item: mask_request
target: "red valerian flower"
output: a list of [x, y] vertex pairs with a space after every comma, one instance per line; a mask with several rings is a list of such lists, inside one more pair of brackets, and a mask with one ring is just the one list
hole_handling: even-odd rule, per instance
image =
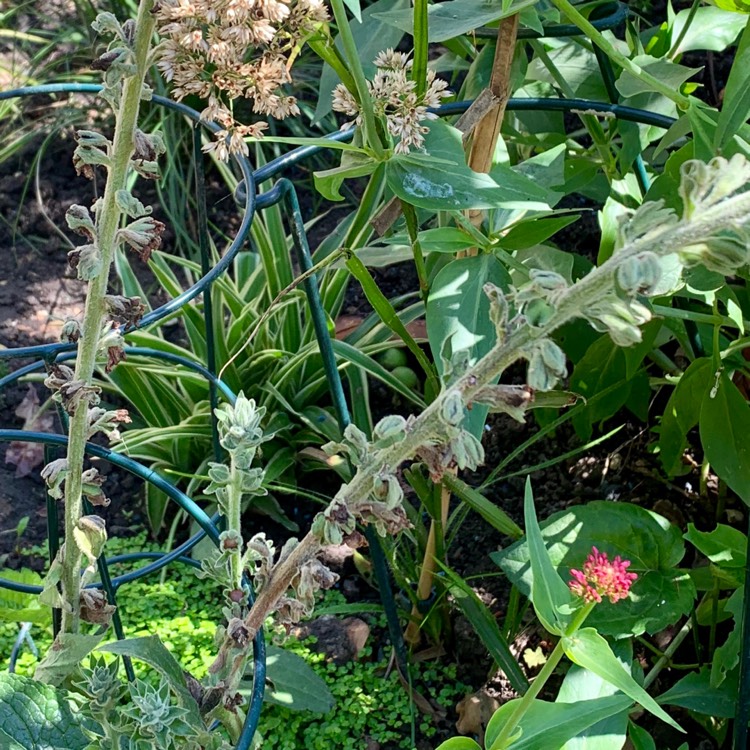
[[588, 602], [601, 602], [603, 597], [607, 597], [612, 604], [620, 600], [626, 598], [632, 584], [637, 578], [637, 574], [628, 572], [627, 569], [630, 565], [630, 561], [624, 560], [619, 556], [610, 561], [606, 553], [602, 553], [595, 546], [587, 559], [582, 570], [571, 569], [572, 580], [568, 584], [573, 593]]

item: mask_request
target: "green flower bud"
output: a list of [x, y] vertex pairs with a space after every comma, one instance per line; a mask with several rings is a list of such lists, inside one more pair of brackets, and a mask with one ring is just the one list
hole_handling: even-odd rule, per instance
[[456, 390], [451, 390], [445, 397], [441, 409], [441, 418], [450, 426], [458, 426], [462, 421], [464, 417], [464, 404], [460, 392]]
[[621, 288], [628, 294], [639, 294], [650, 295], [657, 286], [661, 278], [661, 268], [658, 257], [653, 252], [643, 252], [626, 260], [617, 268], [617, 280]]
[[400, 440], [404, 438], [406, 434], [407, 423], [405, 418], [399, 415], [389, 415], [380, 420], [375, 426], [373, 432], [374, 439], [378, 441], [383, 440]]

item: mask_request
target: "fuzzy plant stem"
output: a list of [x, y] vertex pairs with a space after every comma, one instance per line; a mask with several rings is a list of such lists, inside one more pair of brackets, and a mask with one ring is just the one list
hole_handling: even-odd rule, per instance
[[569, 0], [549, 0], [553, 5], [572, 23], [584, 32], [591, 42], [597, 46], [614, 62], [629, 73], [639, 79], [653, 90], [663, 95], [675, 103], [680, 110], [686, 110], [690, 104], [690, 99], [643, 69], [624, 55], [573, 6]]
[[[242, 472], [237, 468], [234, 458], [232, 456], [230, 471], [230, 480], [227, 490], [227, 510], [225, 522], [227, 530], [236, 531], [241, 537], [241, 509], [243, 492], [242, 491]], [[234, 590], [242, 590], [243, 569], [242, 564], [242, 553], [241, 544], [237, 548], [229, 550], [230, 556], [231, 576]]]
[[[555, 312], [545, 325], [537, 327], [522, 324], [505, 337], [498, 335], [498, 342], [472, 369], [447, 388], [411, 424], [403, 439], [378, 452], [378, 462], [359, 469], [350, 482], [342, 486], [332, 501], [334, 507], [344, 501], [350, 513], [357, 514], [359, 506], [367, 503], [373, 487], [373, 478], [385, 466], [393, 472], [405, 461], [414, 457], [422, 446], [434, 444], [445, 436], [446, 428], [442, 413], [445, 404], [458, 390], [465, 403], [470, 403], [483, 387], [494, 382], [509, 366], [522, 357], [536, 340], [547, 337], [564, 324], [583, 315], [593, 302], [603, 298], [616, 288], [615, 274], [621, 265], [638, 254], [649, 251], [665, 256], [716, 234], [720, 230], [750, 216], [750, 192], [739, 194], [701, 211], [699, 215], [652, 231], [627, 244], [608, 260], [565, 291], [559, 299]], [[252, 638], [297, 576], [302, 565], [317, 555], [322, 548], [320, 540], [309, 532], [294, 550], [276, 565], [244, 622]]]
[[[148, 59], [155, 22], [151, 11], [154, 0], [142, 0], [139, 6], [134, 39], [134, 53], [137, 72], [124, 81], [120, 106], [117, 113], [105, 191], [97, 223], [97, 241], [102, 257], [102, 269], [99, 275], [89, 282], [80, 342], [76, 360], [75, 379], [88, 385], [92, 383], [105, 310], [104, 299], [116, 246], [116, 235], [121, 219], [121, 212], [116, 203], [116, 192], [126, 189], [129, 164], [132, 153], [143, 83], [148, 67]], [[88, 410], [85, 403], [81, 403], [70, 420], [68, 451], [68, 472], [65, 484], [65, 541], [61, 578], [64, 605], [62, 611], [62, 633], [77, 633], [80, 625], [79, 613], [81, 552], [74, 540], [74, 531], [82, 514], [82, 475], [88, 428]]]

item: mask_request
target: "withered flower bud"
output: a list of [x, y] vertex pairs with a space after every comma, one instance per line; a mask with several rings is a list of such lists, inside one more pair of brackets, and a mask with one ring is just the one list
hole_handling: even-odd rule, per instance
[[49, 373], [44, 382], [45, 386], [52, 391], [59, 391], [62, 386], [72, 381], [74, 374], [73, 369], [66, 365], [57, 363], [52, 363], [49, 368]]
[[74, 319], [67, 319], [61, 328], [60, 341], [67, 343], [76, 343], [80, 340], [81, 334], [81, 327], [79, 322]]
[[122, 48], [116, 48], [105, 52], [91, 63], [91, 70], [106, 71], [124, 54], [128, 52]]
[[118, 322], [128, 326], [137, 326], [145, 313], [146, 307], [139, 296], [127, 297], [119, 295], [105, 295], [105, 303], [109, 314]]
[[97, 589], [83, 588], [80, 593], [80, 616], [83, 621], [101, 625], [109, 625], [116, 608], [114, 605], [108, 604], [105, 591]]

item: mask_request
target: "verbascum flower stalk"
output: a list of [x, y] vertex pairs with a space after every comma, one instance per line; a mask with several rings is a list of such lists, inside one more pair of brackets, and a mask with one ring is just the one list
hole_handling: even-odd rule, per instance
[[[98, 431], [117, 437], [116, 423], [130, 421], [125, 412], [109, 412], [99, 407], [99, 389], [92, 382], [98, 358], [103, 355], [108, 371], [124, 356], [119, 320], [133, 322], [143, 310], [140, 300], [110, 297], [107, 292], [110, 270], [117, 247], [126, 244], [136, 248], [143, 258], [159, 244], [163, 225], [149, 217], [150, 211], [127, 191], [127, 180], [131, 169], [151, 177], [159, 175], [154, 160], [164, 148], [159, 138], [144, 135], [137, 127], [140, 101], [151, 96], [144, 81], [149, 65], [155, 22], [152, 12], [153, 0], [141, 0], [136, 20], [120, 24], [111, 13], [100, 14], [93, 26], [101, 33], [112, 35], [113, 41], [94, 66], [104, 71], [105, 84], [102, 96], [115, 107], [115, 127], [112, 140], [92, 131], [79, 131], [74, 161], [79, 173], [90, 178], [98, 167], [107, 170], [104, 194], [91, 208], [72, 205], [66, 215], [69, 226], [87, 241], [68, 256], [79, 277], [88, 283], [83, 323], [70, 322], [63, 328], [64, 339], [79, 344], [74, 369], [58, 363], [51, 367], [46, 383], [70, 417], [67, 457], [44, 468], [43, 475], [54, 497], [65, 496], [65, 544], [46, 577], [42, 600], [62, 610], [62, 633], [77, 633], [82, 616], [89, 621], [104, 622], [113, 609], [104, 599], [82, 595], [82, 586], [93, 573], [95, 562], [107, 537], [103, 521], [95, 516], [82, 516], [83, 495], [95, 505], [105, 505], [109, 502], [101, 490], [103, 479], [94, 468], [84, 471], [85, 442]], [[89, 563], [82, 580], [80, 570], [84, 555]], [[133, 220], [121, 228], [123, 217]]]

